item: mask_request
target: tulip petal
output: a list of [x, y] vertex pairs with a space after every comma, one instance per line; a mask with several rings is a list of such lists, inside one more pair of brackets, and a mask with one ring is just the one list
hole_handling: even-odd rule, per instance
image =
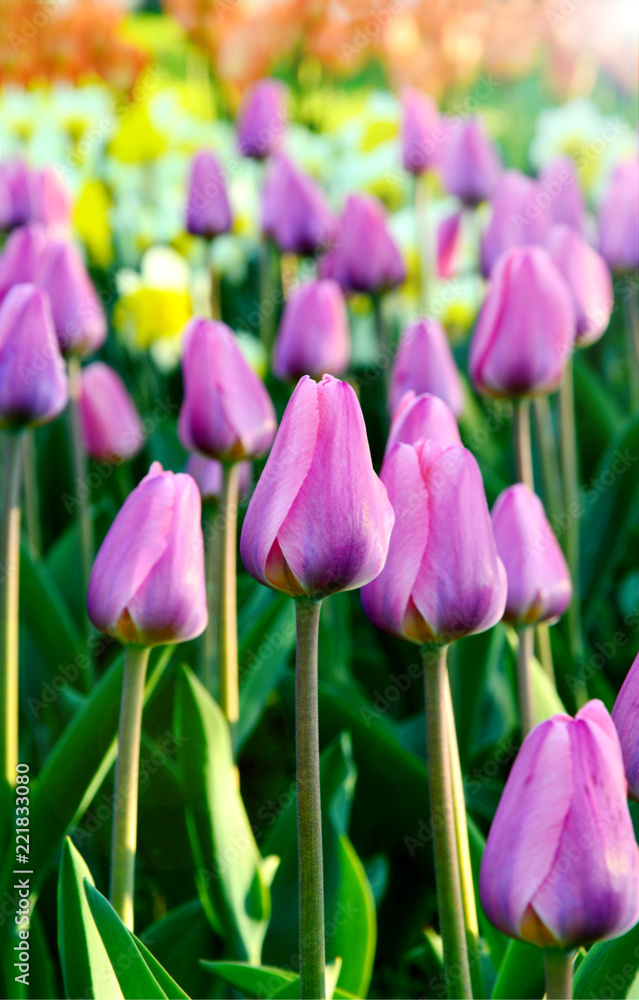
[[635, 800], [639, 799], [639, 654], [635, 659], [617, 697], [612, 713], [612, 717], [619, 736], [623, 753], [625, 770], [630, 794]]

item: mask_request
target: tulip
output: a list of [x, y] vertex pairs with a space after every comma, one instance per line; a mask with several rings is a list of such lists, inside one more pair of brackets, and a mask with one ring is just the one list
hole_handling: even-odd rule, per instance
[[547, 164], [539, 175], [539, 181], [547, 200], [550, 199], [550, 213], [553, 223], [569, 225], [581, 233], [585, 225], [585, 208], [583, 195], [574, 161], [569, 157], [561, 157]]
[[[194, 479], [198, 487], [203, 504], [219, 500], [222, 494], [223, 476], [223, 468], [222, 463], [214, 459], [209, 459], [193, 453], [189, 458], [185, 471]], [[251, 461], [238, 463], [239, 481], [239, 494], [247, 494], [250, 490], [252, 471]]]
[[354, 193], [348, 197], [341, 221], [339, 233], [335, 247], [320, 263], [320, 276], [336, 279], [344, 290], [377, 295], [402, 283], [406, 274], [405, 265], [398, 247], [387, 227], [387, 222], [382, 205], [373, 197]]
[[414, 445], [421, 439], [434, 441], [446, 448], [455, 445], [462, 444], [457, 423], [449, 406], [440, 397], [426, 393], [417, 396], [413, 390], [409, 390], [402, 397], [397, 406], [393, 418], [385, 451], [385, 458], [390, 454], [397, 443]]
[[554, 225], [548, 234], [547, 246], [554, 263], [562, 275], [571, 293], [576, 316], [576, 347], [588, 346], [598, 340], [608, 327], [614, 304], [614, 296], [611, 275], [605, 260], [597, 253], [577, 230], [567, 225]]
[[265, 159], [279, 147], [282, 141], [287, 123], [286, 103], [287, 97], [286, 89], [281, 82], [270, 79], [264, 79], [255, 84], [245, 95], [239, 111], [237, 124], [238, 146], [242, 155], [259, 159]]
[[50, 241], [46, 246], [40, 262], [37, 283], [47, 291], [51, 300], [53, 317], [61, 349], [64, 355], [84, 355], [95, 352], [103, 343], [107, 334], [107, 324], [104, 310], [92, 284], [85, 265], [75, 246], [64, 241]]
[[6, 191], [7, 196], [6, 211], [3, 215], [3, 228], [11, 228], [29, 223], [31, 211], [30, 196], [30, 175], [28, 167], [23, 160], [16, 158], [0, 162], [0, 183]]
[[224, 176], [215, 155], [209, 150], [204, 149], [196, 153], [191, 163], [187, 207], [187, 229], [189, 233], [211, 239], [221, 234], [229, 232], [232, 226], [232, 216]]
[[612, 716], [620, 741], [629, 795], [632, 799], [639, 802], [639, 719], [637, 687], [639, 680], [639, 654], [635, 659], [626, 677], [617, 697], [613, 710]]
[[403, 333], [397, 351], [392, 370], [389, 394], [389, 407], [392, 414], [407, 390], [414, 390], [417, 394], [430, 393], [444, 400], [457, 417], [464, 409], [464, 388], [446, 335], [440, 323], [432, 318], [421, 318], [410, 324]]
[[492, 272], [490, 285], [470, 346], [469, 367], [472, 380], [480, 392], [493, 396], [516, 397], [552, 392], [562, 380], [573, 345], [575, 326], [574, 310], [569, 290], [547, 251], [540, 247], [515, 247], [503, 254]]
[[262, 225], [264, 233], [274, 241], [281, 252], [300, 255], [314, 255], [320, 247], [329, 245], [335, 231], [336, 221], [321, 190], [311, 177], [304, 173], [287, 157], [277, 153], [267, 168], [262, 197]]
[[444, 218], [437, 228], [437, 270], [439, 278], [448, 279], [453, 275], [455, 258], [462, 238], [462, 232], [463, 212], [458, 211]]
[[[612, 719], [602, 703], [597, 700], [589, 702], [573, 719], [562, 713], [538, 725], [525, 741], [511, 771], [488, 836], [480, 873], [480, 894], [487, 916], [503, 933], [549, 950], [555, 960], [560, 957], [554, 949], [571, 950], [590, 942], [620, 936], [633, 927], [639, 917], [639, 853], [626, 800], [626, 784], [619, 740]], [[549, 996], [572, 996], [572, 992], [549, 992]], [[565, 956], [568, 967], [572, 964], [572, 955]]]
[[47, 243], [46, 229], [38, 224], [18, 227], [8, 236], [0, 255], [0, 303], [14, 285], [25, 283], [35, 283], [37, 279], [41, 260]]
[[185, 394], [179, 418], [179, 436], [185, 448], [224, 462], [236, 462], [261, 455], [271, 445], [276, 429], [275, 411], [264, 385], [245, 360], [231, 331], [225, 324], [195, 317], [188, 325], [185, 333], [182, 365]]
[[481, 251], [482, 269], [485, 276], [489, 275], [495, 263], [502, 253], [511, 247], [545, 243], [550, 223], [550, 217], [545, 204], [543, 188], [535, 181], [516, 170], [507, 170], [497, 180], [491, 199], [492, 215], [488, 227], [481, 239]]
[[507, 579], [507, 596], [504, 620], [516, 626], [533, 625], [543, 622], [551, 624], [557, 621], [567, 609], [573, 593], [568, 566], [539, 499], [524, 483], [517, 483], [502, 492], [495, 503], [492, 513], [493, 530], [498, 554], [505, 567]]
[[53, 237], [63, 239], [68, 238], [71, 228], [72, 200], [66, 185], [58, 171], [52, 167], [45, 167], [30, 174], [29, 183], [30, 221], [43, 224]]
[[429, 95], [413, 88], [406, 88], [402, 94], [403, 118], [401, 136], [402, 162], [405, 170], [411, 173], [420, 174], [433, 168], [437, 161], [438, 143], [442, 141], [444, 133], [441, 127], [437, 105]]
[[475, 206], [491, 196], [500, 172], [500, 161], [495, 147], [486, 135], [479, 119], [474, 116], [461, 120], [451, 120], [448, 126], [443, 152], [443, 177], [446, 190], [470, 206]]
[[346, 308], [339, 284], [331, 280], [318, 280], [300, 284], [292, 290], [286, 302], [274, 351], [272, 368], [275, 375], [281, 379], [298, 379], [305, 374], [318, 378], [325, 372], [339, 374], [347, 369], [350, 356], [350, 340]]
[[144, 444], [146, 436], [138, 411], [119, 374], [103, 362], [94, 362], [81, 370], [80, 416], [84, 442], [87, 453], [97, 461], [119, 463], [130, 459], [140, 451]]
[[599, 250], [613, 272], [622, 273], [634, 270], [639, 267], [639, 161], [631, 160], [617, 165], [599, 208], [598, 216], [599, 228]]

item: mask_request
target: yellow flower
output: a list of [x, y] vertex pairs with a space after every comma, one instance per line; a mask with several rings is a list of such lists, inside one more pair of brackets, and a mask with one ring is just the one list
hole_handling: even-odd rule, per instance
[[140, 102], [126, 106], [120, 118], [120, 125], [118, 130], [109, 145], [109, 153], [122, 162], [131, 164], [147, 162], [155, 159], [167, 151], [169, 143], [166, 136], [158, 130], [152, 120], [147, 103]]
[[85, 182], [76, 199], [74, 207], [73, 220], [75, 231], [83, 242], [93, 263], [105, 269], [113, 260], [113, 250], [109, 220], [110, 200], [104, 183], [96, 178]]
[[187, 290], [165, 289], [141, 286], [135, 290], [122, 296], [117, 302], [114, 312], [114, 323], [116, 329], [130, 345], [139, 350], [147, 350], [157, 340], [179, 336], [189, 320], [191, 313], [191, 305], [190, 296]]
[[373, 121], [368, 126], [362, 137], [361, 148], [363, 152], [368, 152], [378, 146], [395, 138], [398, 133], [398, 124], [396, 120], [382, 119]]

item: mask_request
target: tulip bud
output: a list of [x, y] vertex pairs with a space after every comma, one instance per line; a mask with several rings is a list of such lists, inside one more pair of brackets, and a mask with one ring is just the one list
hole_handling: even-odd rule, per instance
[[389, 393], [389, 407], [392, 414], [407, 390], [414, 390], [417, 394], [430, 393], [444, 400], [457, 417], [464, 409], [464, 388], [445, 331], [439, 322], [432, 318], [420, 318], [408, 326], [402, 335], [393, 364]]
[[488, 292], [472, 339], [469, 356], [469, 370], [475, 386], [483, 393], [494, 396], [515, 397], [552, 392], [560, 384], [574, 343], [575, 317], [570, 291], [546, 250], [540, 247], [522, 247], [506, 251], [494, 267]]
[[179, 417], [179, 437], [185, 448], [222, 461], [234, 462], [260, 455], [270, 447], [277, 426], [274, 408], [263, 384], [244, 359], [235, 337], [225, 324], [195, 317], [188, 325], [185, 333], [182, 366], [184, 385], [184, 400]]
[[463, 636], [487, 630], [502, 618], [506, 597], [506, 574], [497, 553], [481, 475], [475, 458], [461, 444], [446, 448], [433, 441], [422, 440], [413, 445], [397, 443], [385, 459], [382, 476], [396, 517], [386, 562], [380, 575], [361, 591], [364, 611], [377, 628], [418, 643], [448, 644]]
[[448, 405], [439, 397], [426, 393], [418, 395], [412, 390], [406, 392], [399, 402], [394, 414], [385, 451], [385, 460], [397, 443], [415, 444], [420, 440], [434, 441], [446, 448], [461, 444], [461, 440], [457, 423], [453, 414]]
[[0, 182], [5, 188], [7, 195], [7, 210], [2, 221], [3, 228], [11, 228], [24, 225], [30, 220], [31, 209], [30, 196], [30, 175], [27, 166], [23, 160], [16, 158], [0, 162]]
[[201, 502], [197, 487], [191, 476], [164, 471], [159, 462], [154, 462], [148, 474], [131, 493], [117, 515], [98, 552], [90, 578], [87, 603], [90, 619], [98, 629], [126, 644], [149, 646], [186, 641], [202, 634], [208, 621], [204, 567], [204, 550], [201, 526]]
[[382, 205], [373, 197], [354, 193], [348, 197], [341, 220], [335, 247], [320, 263], [320, 276], [337, 280], [344, 290], [375, 295], [402, 283], [406, 275], [405, 265], [398, 246], [388, 230], [386, 217]]
[[72, 244], [60, 241], [51, 241], [46, 246], [41, 259], [38, 276], [38, 284], [48, 292], [51, 302], [53, 318], [59, 342], [63, 355], [94, 353], [103, 343], [107, 334], [107, 323], [103, 308], [92, 284], [85, 265], [76, 248]]
[[485, 276], [489, 275], [495, 263], [502, 253], [511, 247], [535, 244], [544, 245], [550, 224], [550, 218], [543, 190], [537, 182], [515, 170], [507, 170], [499, 177], [492, 195], [492, 215], [487, 229], [481, 238], [481, 249], [482, 269]]
[[571, 293], [576, 316], [576, 346], [587, 346], [597, 341], [607, 329], [614, 304], [614, 296], [611, 276], [607, 264], [575, 228], [564, 225], [557, 225], [552, 227], [547, 239], [547, 247], [557, 268], [562, 275]]
[[637, 687], [639, 683], [639, 654], [635, 659], [626, 677], [617, 697], [613, 710], [612, 716], [620, 741], [624, 764], [626, 778], [628, 783], [628, 794], [634, 800], [639, 802], [639, 697], [637, 693]]
[[[189, 458], [186, 468], [186, 472], [193, 477], [198, 487], [203, 503], [209, 503], [220, 499], [222, 492], [222, 474], [223, 468], [222, 463], [214, 459], [209, 459], [197, 454], [192, 454]], [[247, 495], [251, 487], [252, 467], [250, 460], [238, 463], [239, 481], [239, 495]]]
[[550, 213], [553, 223], [569, 225], [582, 233], [585, 223], [585, 208], [583, 196], [574, 160], [569, 157], [561, 157], [547, 164], [539, 175], [539, 182], [545, 194], [550, 200]]
[[326, 375], [318, 384], [308, 377], [301, 378], [285, 411], [274, 445], [249, 506], [243, 526], [240, 549], [245, 567], [259, 582], [293, 596], [323, 597], [339, 591], [356, 589], [374, 578], [384, 566], [394, 517], [384, 487], [374, 472], [362, 413], [355, 393], [349, 385]]
[[625, 272], [635, 270], [639, 267], [639, 161], [633, 160], [619, 164], [616, 168], [600, 206], [598, 214], [599, 230], [599, 250], [613, 272]]
[[29, 283], [35, 283], [38, 276], [40, 264], [47, 241], [47, 234], [45, 228], [38, 224], [18, 227], [8, 236], [0, 255], [0, 302], [11, 288], [16, 284]]
[[277, 80], [263, 79], [248, 90], [242, 102], [238, 115], [237, 127], [238, 145], [242, 155], [263, 160], [276, 150], [281, 144], [287, 124], [287, 115], [286, 111], [287, 93], [285, 86]]
[[68, 238], [71, 228], [72, 202], [71, 195], [59, 172], [54, 167], [46, 167], [29, 175], [30, 220], [44, 225], [53, 237], [61, 239]]
[[189, 233], [211, 239], [216, 236], [229, 232], [232, 226], [232, 216], [223, 173], [215, 156], [211, 151], [204, 149], [196, 153], [191, 162], [187, 207], [187, 229]]
[[103, 362], [94, 362], [81, 370], [80, 420], [86, 451], [91, 458], [116, 464], [131, 458], [139, 452], [144, 444], [146, 437], [138, 411], [119, 374]]
[[430, 96], [414, 88], [406, 88], [402, 95], [403, 112], [404, 112], [401, 135], [402, 161], [405, 170], [411, 173], [420, 174], [433, 168], [436, 164], [438, 148], [437, 144], [443, 137], [437, 105]]
[[600, 700], [590, 701], [573, 719], [561, 713], [538, 725], [527, 737], [513, 765], [488, 836], [480, 872], [480, 896], [488, 918], [504, 933], [544, 948], [566, 949], [625, 934], [639, 919], [639, 853], [626, 800], [626, 784], [618, 737], [609, 714]]
[[51, 421], [61, 413], [68, 401], [68, 383], [65, 364], [60, 354], [47, 295], [40, 289], [31, 284], [18, 284], [11, 289], [0, 306], [0, 428], [17, 428], [40, 425]]
[[281, 252], [302, 255], [314, 255], [320, 247], [330, 244], [336, 228], [336, 221], [318, 185], [283, 154], [277, 154], [267, 168], [262, 197], [262, 225], [264, 233], [276, 243]]
[[318, 378], [325, 372], [339, 374], [347, 369], [350, 356], [350, 339], [346, 309], [341, 289], [336, 282], [329, 280], [305, 282], [293, 288], [286, 302], [274, 350], [272, 369], [279, 379], [298, 379], [305, 374]]
[[463, 211], [458, 211], [443, 219], [437, 229], [437, 273], [440, 278], [447, 279], [453, 275], [455, 267], [455, 260], [461, 243], [463, 232], [462, 233]]
[[453, 120], [448, 123], [443, 152], [443, 172], [444, 186], [449, 193], [458, 197], [466, 204], [474, 206], [485, 200], [490, 198], [501, 169], [498, 153], [491, 141], [486, 135], [479, 119], [474, 117], [463, 119]]
[[503, 491], [497, 499], [492, 512], [492, 525], [498, 553], [505, 567], [508, 587], [504, 620], [517, 626], [556, 622], [566, 610], [572, 598], [572, 587], [570, 573], [564, 556], [546, 516], [540, 499], [524, 483], [518, 483]]

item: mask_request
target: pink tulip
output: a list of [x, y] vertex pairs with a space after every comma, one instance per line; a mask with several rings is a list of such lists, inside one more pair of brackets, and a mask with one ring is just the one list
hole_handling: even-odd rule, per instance
[[639, 654], [635, 659], [626, 677], [617, 697], [612, 713], [612, 717], [619, 736], [628, 786], [629, 797], [639, 802], [639, 698], [636, 687], [639, 683]]
[[464, 407], [464, 388], [444, 329], [437, 320], [430, 318], [421, 318], [410, 324], [403, 333], [397, 351], [392, 370], [389, 393], [389, 407], [392, 414], [407, 390], [414, 390], [417, 394], [428, 393], [439, 397], [445, 401], [456, 416], [460, 415]]
[[90, 619], [97, 628], [124, 643], [146, 646], [181, 642], [194, 638], [203, 632], [208, 621], [204, 568], [204, 551], [201, 524], [201, 502], [197, 487], [191, 476], [164, 471], [156, 461], [147, 475], [128, 497], [115, 519], [97, 555], [90, 578], [87, 603]]
[[598, 216], [600, 241], [599, 250], [613, 272], [620, 273], [635, 270], [639, 267], [639, 160], [633, 160], [618, 164], [599, 208]]
[[0, 255], [0, 302], [14, 285], [24, 283], [35, 283], [39, 273], [40, 264], [47, 242], [47, 234], [45, 228], [37, 223], [32, 225], [17, 227], [8, 237]]
[[566, 949], [625, 934], [639, 919], [639, 855], [626, 800], [626, 786], [619, 740], [609, 713], [599, 700], [589, 702], [573, 719], [562, 713], [537, 726], [526, 739], [513, 765], [488, 837], [480, 872], [480, 896], [488, 918], [504, 933], [539, 946]]
[[455, 268], [454, 262], [462, 237], [462, 229], [463, 213], [459, 211], [443, 219], [437, 230], [437, 270], [439, 278], [448, 279], [453, 275]]
[[401, 284], [406, 276], [405, 265], [399, 249], [388, 229], [384, 209], [378, 200], [368, 195], [354, 194], [349, 196], [341, 219], [335, 247], [320, 263], [320, 276], [337, 280], [344, 290], [375, 295]]
[[30, 221], [42, 224], [46, 227], [52, 237], [60, 239], [68, 239], [71, 228], [72, 202], [70, 193], [59, 172], [54, 167], [45, 167], [30, 174], [29, 181]]
[[262, 197], [262, 226], [264, 233], [274, 241], [281, 252], [312, 256], [321, 248], [329, 245], [335, 233], [336, 220], [321, 190], [312, 178], [299, 169], [290, 159], [282, 154], [276, 154], [267, 168]]
[[575, 228], [564, 225], [555, 225], [548, 235], [547, 246], [552, 258], [571, 292], [576, 315], [576, 346], [587, 346], [598, 340], [607, 329], [614, 305], [614, 297], [611, 274], [605, 261]]
[[138, 453], [144, 445], [146, 435], [137, 409], [119, 374], [103, 362], [94, 362], [81, 370], [81, 385], [80, 414], [82, 431], [87, 454], [95, 460], [116, 463], [126, 461]]
[[415, 174], [420, 174], [431, 169], [436, 165], [439, 148], [444, 136], [436, 103], [430, 96], [414, 88], [406, 88], [402, 94], [403, 118], [401, 133], [402, 162], [405, 170]]
[[395, 523], [386, 562], [381, 574], [362, 590], [362, 603], [368, 618], [380, 629], [418, 643], [448, 644], [463, 636], [487, 630], [502, 618], [506, 597], [506, 577], [503, 565], [498, 557], [480, 471], [472, 454], [459, 444], [446, 448], [436, 442], [420, 440], [414, 445], [397, 443], [384, 461], [383, 477], [395, 514]]
[[516, 170], [508, 170], [501, 174], [495, 186], [491, 199], [492, 213], [489, 225], [481, 240], [482, 269], [485, 276], [489, 275], [495, 263], [504, 251], [514, 246], [521, 246], [534, 244], [544, 245], [551, 221], [546, 197], [540, 184]]
[[409, 390], [400, 399], [394, 414], [385, 451], [385, 459], [397, 443], [414, 444], [423, 439], [434, 441], [446, 448], [455, 445], [462, 444], [456, 420], [448, 405], [439, 397], [426, 393], [417, 396], [413, 390]]
[[287, 115], [286, 111], [287, 93], [285, 86], [277, 80], [263, 79], [250, 88], [244, 97], [238, 115], [237, 129], [239, 150], [243, 155], [263, 160], [281, 146], [287, 124]]
[[263, 384], [244, 359], [234, 335], [225, 324], [195, 317], [188, 325], [185, 333], [182, 366], [185, 396], [179, 417], [179, 437], [185, 448], [219, 460], [233, 462], [258, 456], [269, 448], [277, 426], [274, 408]]
[[218, 235], [229, 232], [232, 226], [232, 216], [224, 176], [215, 155], [209, 150], [204, 149], [196, 153], [191, 162], [187, 205], [187, 229], [189, 233], [211, 239]]
[[0, 162], [0, 184], [6, 191], [7, 198], [6, 209], [2, 222], [4, 228], [10, 228], [23, 225], [30, 221], [31, 210], [30, 195], [30, 175], [29, 170], [25, 162], [18, 157]]
[[90, 354], [98, 350], [107, 336], [107, 323], [103, 307], [92, 284], [84, 262], [74, 245], [61, 241], [50, 241], [46, 246], [40, 262], [37, 283], [47, 291], [51, 300], [52, 310], [57, 335], [63, 354]]
[[514, 625], [531, 625], [543, 622], [551, 624], [557, 621], [567, 609], [572, 597], [572, 587], [570, 573], [564, 556], [546, 516], [541, 501], [525, 484], [519, 483], [504, 490], [497, 499], [492, 512], [492, 521], [497, 550], [506, 570], [508, 588], [504, 620]]
[[20, 428], [48, 423], [57, 417], [68, 404], [68, 383], [65, 365], [59, 350], [47, 295], [32, 284], [18, 284], [11, 289], [0, 306], [0, 427]]
[[494, 396], [515, 397], [553, 392], [561, 382], [574, 343], [575, 314], [569, 289], [546, 250], [540, 247], [516, 247], [504, 253], [493, 269], [490, 286], [471, 343], [469, 358], [469, 370], [475, 386], [483, 393]]
[[450, 119], [447, 124], [443, 153], [443, 179], [446, 190], [470, 206], [474, 206], [491, 197], [501, 168], [498, 154], [493, 144], [487, 136], [479, 119], [474, 116], [463, 119]]
[[[189, 458], [185, 471], [192, 476], [198, 487], [203, 502], [208, 503], [220, 499], [222, 492], [222, 474], [223, 470], [222, 463], [214, 459], [209, 459], [197, 454], [193, 454]], [[252, 466], [250, 461], [238, 462], [239, 476], [239, 495], [247, 495], [251, 487], [252, 471]]]
[[245, 567], [259, 582], [293, 596], [320, 597], [361, 586], [377, 576], [384, 564], [394, 517], [384, 487], [373, 470], [364, 422], [357, 398], [351, 386], [326, 374], [319, 384], [306, 376], [300, 380], [285, 411], [274, 445], [249, 505], [242, 532], [240, 550]]
[[329, 280], [307, 282], [296, 286], [290, 293], [285, 305], [273, 355], [273, 372], [278, 378], [298, 380], [304, 373], [318, 378], [325, 372], [338, 375], [347, 369], [350, 356], [350, 339], [346, 309], [341, 289], [336, 282]]
[[586, 214], [583, 195], [574, 161], [569, 157], [561, 157], [547, 164], [539, 175], [539, 183], [549, 204], [550, 215], [554, 223], [572, 226], [579, 232], [583, 232]]

